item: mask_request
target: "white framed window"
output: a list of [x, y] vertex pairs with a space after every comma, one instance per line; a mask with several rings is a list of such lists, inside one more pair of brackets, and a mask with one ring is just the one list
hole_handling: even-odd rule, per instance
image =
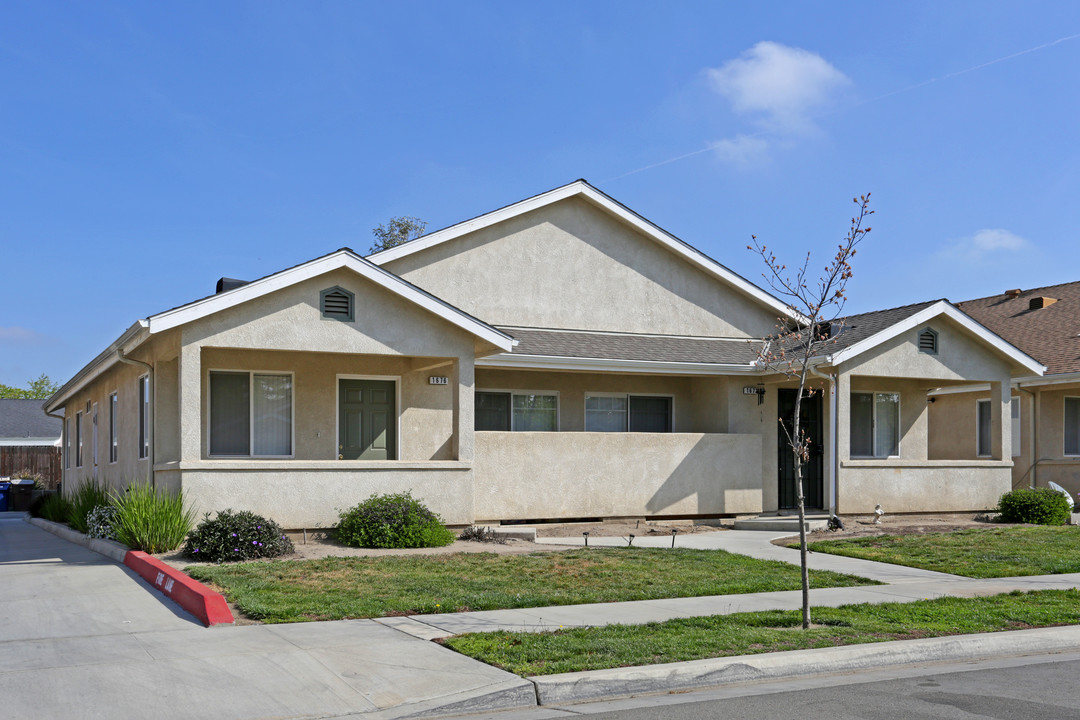
[[977, 401], [976, 424], [976, 448], [978, 457], [992, 457], [992, 408], [990, 399], [981, 399]]
[[652, 432], [671, 433], [673, 425], [673, 397], [669, 395], [641, 395], [606, 393], [587, 393], [585, 397], [585, 431], [590, 432]]
[[1012, 457], [1018, 457], [1022, 455], [1022, 434], [1021, 411], [1021, 398], [1013, 396], [1011, 400], [1011, 451]]
[[1064, 397], [1064, 416], [1063, 420], [1064, 438], [1063, 454], [1067, 456], [1080, 456], [1080, 397]]
[[75, 434], [76, 456], [76, 467], [82, 467], [83, 463], [83, 437], [82, 424], [83, 412], [78, 410], [75, 417]]
[[70, 469], [71, 465], [71, 452], [72, 448], [71, 443], [72, 439], [71, 424], [71, 417], [65, 417], [62, 427], [63, 429], [63, 443], [64, 469]]
[[885, 458], [899, 456], [900, 424], [900, 394], [888, 392], [852, 392], [850, 406], [850, 456], [855, 457]]
[[209, 454], [215, 456], [287, 457], [293, 456], [293, 373], [245, 371], [210, 371], [208, 380], [209, 410], [208, 444]]
[[552, 432], [558, 430], [558, 393], [550, 391], [490, 390], [477, 390], [475, 394], [474, 413], [474, 428], [479, 431], [513, 431]]
[[141, 459], [149, 457], [149, 424], [150, 412], [149, 389], [149, 375], [139, 376], [138, 384], [139, 420], [138, 443], [139, 451], [137, 456]]
[[118, 445], [117, 430], [118, 420], [117, 416], [118, 402], [118, 397], [116, 392], [112, 392], [109, 397], [109, 462], [113, 463], [117, 462], [118, 454]]

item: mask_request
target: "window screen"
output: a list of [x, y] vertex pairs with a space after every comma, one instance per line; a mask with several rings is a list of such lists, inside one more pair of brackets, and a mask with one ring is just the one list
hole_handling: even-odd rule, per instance
[[248, 455], [250, 451], [250, 379], [248, 373], [231, 373], [215, 372], [210, 374], [210, 427], [209, 454], [232, 455]]
[[657, 397], [629, 396], [629, 431], [634, 432], [654, 432], [663, 433], [672, 431], [672, 406], [670, 397]]
[[985, 457], [992, 455], [991, 404], [991, 400], [979, 400], [977, 403], [977, 455]]
[[850, 411], [850, 435], [851, 443], [850, 454], [854, 457], [870, 457], [874, 455], [873, 448], [873, 394], [867, 393], [852, 393]]
[[1064, 454], [1069, 455], [1080, 455], [1080, 398], [1074, 397], [1065, 397], [1064, 402]]
[[510, 415], [511, 395], [507, 393], [475, 392], [475, 431], [510, 431]]

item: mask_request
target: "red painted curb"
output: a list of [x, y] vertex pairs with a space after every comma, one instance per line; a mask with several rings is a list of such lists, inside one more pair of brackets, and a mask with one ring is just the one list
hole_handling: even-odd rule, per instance
[[235, 622], [232, 614], [223, 596], [212, 590], [178, 570], [141, 551], [128, 551], [124, 559], [124, 565], [132, 569], [152, 585], [187, 611], [199, 619], [207, 626]]

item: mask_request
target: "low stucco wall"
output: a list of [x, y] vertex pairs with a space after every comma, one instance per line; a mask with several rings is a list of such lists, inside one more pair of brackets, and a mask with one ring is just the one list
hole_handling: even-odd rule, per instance
[[371, 495], [409, 491], [451, 525], [472, 523], [472, 469], [470, 464], [456, 461], [407, 463], [401, 462], [326, 461], [322, 462], [283, 461], [255, 462], [227, 461], [203, 461], [162, 468], [156, 474], [160, 485], [181, 485], [185, 497], [200, 517], [205, 512], [213, 513], [225, 509], [248, 510], [274, 520], [287, 529], [329, 527], [337, 524], [339, 511], [353, 506]]
[[762, 511], [761, 437], [757, 435], [708, 434], [476, 432], [474, 514], [478, 521], [493, 520], [632, 516], [737, 514]]
[[838, 512], [845, 514], [872, 512], [879, 503], [887, 513], [920, 512], [955, 512], [989, 510], [996, 507], [1000, 496], [1011, 489], [1011, 461], [956, 461], [850, 460], [842, 462], [838, 487]]

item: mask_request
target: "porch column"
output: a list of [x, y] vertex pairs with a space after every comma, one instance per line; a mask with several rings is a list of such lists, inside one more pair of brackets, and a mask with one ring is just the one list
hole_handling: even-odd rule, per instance
[[457, 460], [470, 461], [474, 460], [474, 361], [470, 356], [456, 359], [454, 366], [454, 395], [453, 399], [454, 413], [453, 437], [454, 455]]
[[179, 356], [178, 408], [179, 433], [180, 437], [179, 460], [184, 461], [197, 460], [201, 459], [201, 419], [202, 413], [201, 384], [201, 346], [183, 344]]
[[1004, 460], [1011, 459], [1011, 380], [1007, 378], [991, 383], [991, 448], [992, 458], [996, 460]]
[[850, 459], [850, 419], [851, 377], [849, 373], [841, 371], [838, 367], [836, 374], [836, 410], [837, 414], [836, 423], [837, 434], [835, 447], [837, 454], [837, 458], [835, 462], [835, 496], [833, 500], [834, 511], [838, 514], [842, 511], [843, 481], [843, 473], [842, 464]]

